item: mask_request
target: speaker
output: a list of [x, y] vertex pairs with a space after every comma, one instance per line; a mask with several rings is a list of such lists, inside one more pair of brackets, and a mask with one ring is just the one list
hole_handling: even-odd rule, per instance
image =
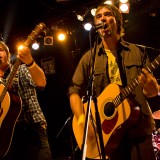
[[45, 36], [44, 39], [44, 45], [53, 45], [53, 36]]

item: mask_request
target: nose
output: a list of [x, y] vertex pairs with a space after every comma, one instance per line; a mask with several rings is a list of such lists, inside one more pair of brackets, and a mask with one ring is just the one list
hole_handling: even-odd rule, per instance
[[101, 22], [106, 22], [106, 20], [104, 15], [102, 15], [101, 20]]
[[106, 22], [106, 20], [105, 19], [101, 19], [101, 22]]

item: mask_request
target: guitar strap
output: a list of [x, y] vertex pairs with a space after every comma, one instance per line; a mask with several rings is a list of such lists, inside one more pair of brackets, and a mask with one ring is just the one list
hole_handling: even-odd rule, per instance
[[0, 83], [4, 85], [6, 84], [7, 78], [10, 72], [10, 66], [7, 66], [9, 67], [5, 70], [4, 75], [5, 76], [1, 77]]
[[11, 70], [10, 66], [8, 66], [8, 67], [5, 71], [4, 75], [4, 79], [6, 79], [8, 76]]
[[[119, 71], [122, 83], [122, 87], [126, 87], [127, 85], [127, 80], [126, 75], [125, 68], [123, 60], [125, 55], [125, 51], [121, 51], [123, 50], [123, 46], [120, 46], [118, 50], [117, 51], [117, 56], [116, 60], [119, 68]], [[107, 57], [107, 61], [106, 70], [106, 74], [108, 81], [108, 83], [111, 83], [109, 76], [109, 74], [108, 69], [109, 71], [108, 64], [108, 55]], [[104, 48], [102, 45], [103, 52], [106, 53]]]
[[121, 50], [118, 50], [117, 53], [117, 61], [120, 73], [120, 75], [122, 82], [122, 87], [126, 87], [127, 85], [127, 80], [126, 76], [125, 67], [123, 61], [124, 57], [122, 56], [125, 56], [125, 50], [123, 54], [120, 53], [122, 53]]

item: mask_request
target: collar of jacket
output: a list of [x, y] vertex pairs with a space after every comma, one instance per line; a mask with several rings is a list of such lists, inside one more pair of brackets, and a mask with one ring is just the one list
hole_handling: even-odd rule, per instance
[[[119, 42], [118, 40], [118, 50], [125, 49], [126, 50], [130, 50], [129, 46], [129, 42], [124, 41], [123, 38], [120, 38]], [[105, 54], [105, 52], [102, 41], [97, 45], [97, 48], [98, 54]]]

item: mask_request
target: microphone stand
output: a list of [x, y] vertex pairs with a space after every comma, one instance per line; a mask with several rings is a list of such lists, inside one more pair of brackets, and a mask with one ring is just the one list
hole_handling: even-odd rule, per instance
[[68, 124], [72, 117], [72, 115], [69, 117], [68, 117], [64, 124], [61, 128], [56, 136], [56, 140], [57, 139], [63, 130], [64, 128], [67, 124], [67, 122]]
[[[101, 152], [100, 155], [102, 155], [102, 159], [105, 160], [106, 160], [104, 144], [103, 139], [101, 125], [100, 117], [99, 115], [97, 103], [97, 99], [94, 95], [93, 97], [93, 86], [95, 70], [95, 66], [96, 54], [98, 40], [98, 36], [96, 33], [96, 40], [94, 48], [94, 54], [92, 54], [91, 35], [90, 38], [90, 47], [91, 55], [93, 55], [92, 64], [93, 65], [91, 69], [91, 75], [89, 79], [87, 91], [87, 102], [88, 100], [87, 109], [85, 123], [84, 129], [84, 133], [82, 147], [82, 160], [85, 160], [87, 147], [87, 143], [86, 145], [87, 139], [88, 129], [89, 121], [91, 106], [91, 101], [93, 100], [95, 108], [95, 111], [96, 123], [99, 139]], [[96, 138], [96, 134], [95, 132], [95, 136]], [[98, 143], [96, 144], [98, 145]], [[98, 147], [100, 146], [96, 146]]]
[[[58, 138], [67, 124], [69, 125], [70, 131], [71, 133], [71, 125], [70, 127], [71, 123], [71, 122], [73, 114], [69, 116], [62, 127], [61, 128], [56, 136], [56, 140]], [[70, 139], [72, 151], [72, 153], [71, 157], [68, 157], [72, 159], [70, 160], [75, 160], [75, 153], [78, 149], [78, 147], [74, 148], [73, 145], [73, 140], [71, 136]]]

